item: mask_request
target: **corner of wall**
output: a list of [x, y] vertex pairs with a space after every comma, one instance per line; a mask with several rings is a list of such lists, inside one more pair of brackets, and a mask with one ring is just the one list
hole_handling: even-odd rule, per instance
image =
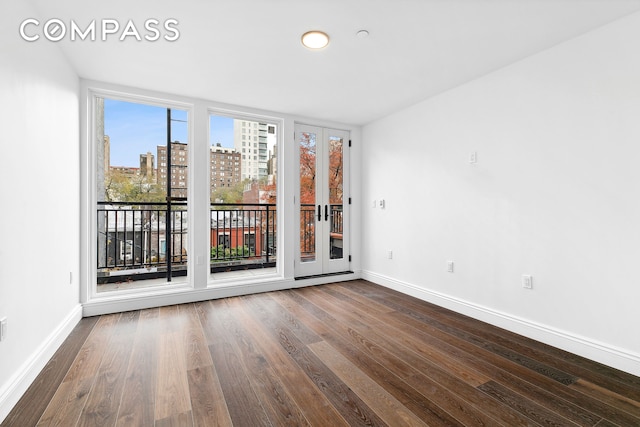
[[18, 370], [0, 390], [0, 423], [4, 420], [11, 410], [24, 394], [35, 379], [82, 318], [82, 306], [78, 303], [60, 324], [52, 332], [21, 366]]

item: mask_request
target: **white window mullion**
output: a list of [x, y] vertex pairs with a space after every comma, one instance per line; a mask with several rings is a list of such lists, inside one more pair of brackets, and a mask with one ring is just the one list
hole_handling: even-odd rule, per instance
[[193, 140], [190, 161], [191, 166], [189, 179], [191, 195], [189, 195], [190, 205], [190, 216], [193, 229], [190, 235], [192, 244], [191, 251], [195, 256], [191, 258], [189, 264], [191, 268], [190, 277], [193, 277], [192, 286], [196, 289], [202, 289], [207, 287], [209, 271], [209, 241], [210, 227], [209, 184], [210, 180], [209, 176], [210, 160], [208, 141], [208, 114], [207, 106], [201, 103], [197, 103], [194, 108], [190, 125], [190, 133]]

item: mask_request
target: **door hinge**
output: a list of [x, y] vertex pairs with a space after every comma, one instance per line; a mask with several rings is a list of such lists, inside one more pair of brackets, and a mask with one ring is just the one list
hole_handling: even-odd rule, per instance
[[352, 140], [349, 140], [348, 145], [350, 148], [352, 145]]
[[348, 257], [348, 261], [351, 262], [352, 262], [352, 257], [350, 254]]
[[351, 205], [352, 203], [352, 199], [350, 196], [348, 199], [348, 204]]

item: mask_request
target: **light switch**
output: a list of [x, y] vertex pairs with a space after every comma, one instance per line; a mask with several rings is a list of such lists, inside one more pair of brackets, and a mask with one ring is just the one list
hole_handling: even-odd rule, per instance
[[477, 163], [477, 153], [476, 151], [472, 151], [469, 156], [469, 163], [472, 164]]

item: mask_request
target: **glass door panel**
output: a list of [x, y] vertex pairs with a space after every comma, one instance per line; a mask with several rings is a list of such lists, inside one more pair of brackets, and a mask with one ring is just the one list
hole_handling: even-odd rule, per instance
[[345, 144], [348, 140], [348, 132], [327, 129], [304, 125], [296, 125], [296, 140], [299, 152], [299, 236], [300, 241], [296, 269], [296, 276], [301, 277], [349, 270], [347, 245], [348, 235], [346, 228], [347, 206], [344, 202], [346, 175]]
[[344, 210], [343, 201], [343, 148], [344, 142], [342, 138], [337, 136], [330, 136], [328, 143], [329, 152], [328, 173], [330, 220], [329, 247], [328, 245], [330, 259], [339, 259], [343, 258], [343, 214]]
[[316, 164], [317, 160], [316, 149], [317, 134], [313, 132], [300, 132], [298, 138], [300, 157], [300, 192], [299, 196], [300, 204], [300, 263], [316, 262]]

